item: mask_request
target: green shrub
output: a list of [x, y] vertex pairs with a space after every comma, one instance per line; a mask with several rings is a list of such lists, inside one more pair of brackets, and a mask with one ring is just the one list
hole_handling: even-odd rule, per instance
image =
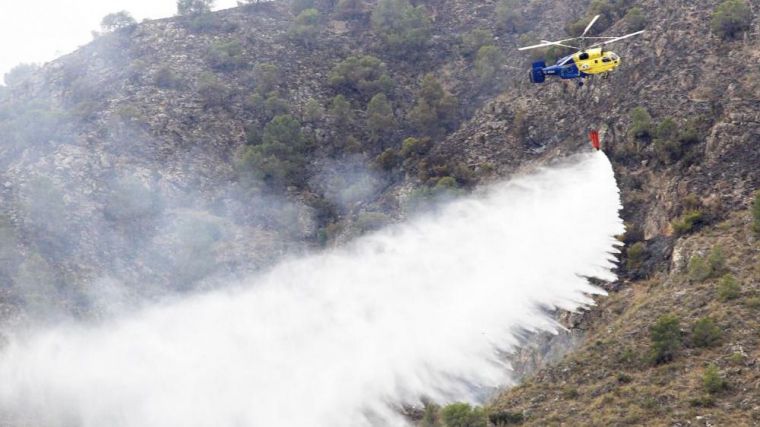
[[472, 407], [466, 403], [452, 403], [442, 408], [441, 415], [446, 427], [487, 427], [488, 424], [488, 420], [485, 413], [481, 407]]
[[468, 56], [475, 55], [481, 47], [492, 45], [494, 41], [494, 36], [490, 30], [482, 28], [476, 28], [462, 36], [462, 53]]
[[718, 284], [717, 289], [718, 298], [724, 302], [738, 298], [740, 294], [741, 290], [741, 285], [737, 279], [732, 275], [726, 273], [720, 280]]
[[362, 0], [339, 0], [335, 8], [336, 14], [338, 18], [347, 19], [357, 18], [363, 14], [365, 9], [366, 3]]
[[498, 47], [490, 45], [481, 47], [477, 53], [474, 67], [478, 79], [482, 86], [489, 85], [499, 88], [503, 77], [502, 68], [506, 58]]
[[320, 13], [315, 9], [312, 8], [303, 10], [299, 13], [290, 28], [290, 37], [302, 44], [309, 46], [313, 45], [320, 30]]
[[646, 244], [642, 242], [636, 242], [627, 249], [627, 255], [626, 268], [629, 270], [633, 270], [639, 268], [646, 257]]
[[390, 148], [383, 151], [376, 159], [376, 164], [382, 169], [388, 171], [393, 170], [401, 164], [401, 158], [395, 150]]
[[719, 343], [722, 335], [722, 331], [714, 321], [714, 320], [706, 316], [705, 318], [699, 319], [694, 325], [692, 329], [691, 340], [693, 346], [700, 347], [710, 347]]
[[429, 151], [432, 145], [432, 142], [430, 138], [416, 138], [410, 137], [403, 140], [400, 155], [404, 157], [410, 157], [416, 155], [423, 155]]
[[710, 364], [705, 370], [702, 380], [705, 391], [711, 394], [715, 394], [726, 389], [728, 386], [727, 382], [720, 373], [716, 365]]
[[422, 134], [433, 137], [442, 135], [456, 127], [457, 121], [457, 109], [458, 99], [445, 91], [442, 86], [433, 75], [428, 74], [423, 79], [420, 91], [418, 92], [416, 104], [409, 113], [409, 118], [415, 129]]
[[387, 73], [387, 67], [382, 61], [375, 57], [370, 55], [362, 55], [360, 56], [351, 56], [336, 65], [331, 72], [329, 78], [330, 84], [338, 90], [348, 94], [355, 93], [366, 99], [368, 99], [378, 93], [382, 93], [389, 94], [394, 86], [394, 82]]
[[694, 228], [703, 224], [704, 218], [703, 212], [699, 210], [691, 210], [684, 213], [684, 214], [673, 220], [671, 224], [674, 230], [677, 235], [684, 235], [696, 229]]
[[760, 310], [760, 297], [756, 296], [748, 298], [744, 301], [747, 307], [752, 309], [759, 310]]
[[198, 83], [197, 91], [203, 102], [204, 107], [208, 108], [215, 107], [221, 107], [226, 105], [230, 94], [226, 86], [215, 76], [212, 74], [208, 73], [201, 76]]
[[752, 228], [755, 233], [760, 234], [760, 191], [755, 193], [753, 200], [751, 208], [752, 218]]
[[257, 94], [265, 95], [277, 90], [280, 83], [280, 73], [279, 69], [276, 65], [269, 63], [259, 63], [254, 66], [253, 72], [254, 82]]
[[379, 212], [366, 212], [359, 215], [356, 220], [355, 227], [361, 232], [366, 232], [379, 229], [391, 223], [391, 218], [386, 214]]
[[646, 28], [647, 20], [641, 8], [637, 7], [632, 7], [626, 14], [624, 18], [627, 24], [629, 32], [635, 32]]
[[108, 14], [101, 21], [101, 29], [106, 32], [111, 32], [131, 28], [137, 24], [136, 20], [132, 17], [130, 13], [126, 11], [119, 11], [119, 12]]
[[180, 78], [167, 66], [163, 66], [157, 70], [154, 79], [154, 84], [158, 87], [164, 89], [177, 89], [182, 86], [182, 82]]
[[488, 418], [491, 423], [496, 426], [499, 427], [510, 425], [522, 424], [525, 419], [524, 414], [521, 412], [500, 411], [489, 414]]
[[440, 407], [433, 403], [425, 403], [425, 407], [422, 419], [421, 420], [418, 425], [418, 427], [442, 427], [440, 416]]
[[252, 141], [256, 145], [247, 145], [243, 147], [236, 160], [236, 166], [239, 172], [245, 177], [249, 176], [262, 181], [270, 187], [282, 187], [288, 185], [300, 185], [305, 178], [306, 156], [308, 146], [301, 130], [300, 122], [291, 116], [287, 115], [281, 115], [276, 117], [264, 127], [259, 143]]
[[430, 37], [430, 20], [423, 6], [414, 7], [408, 0], [380, 0], [371, 15], [371, 22], [373, 30], [382, 38], [390, 50], [389, 53], [400, 56], [405, 55], [416, 56], [424, 52]]
[[304, 121], [312, 123], [318, 122], [323, 119], [324, 112], [321, 104], [315, 98], [310, 98], [304, 106], [303, 117]]
[[305, 10], [315, 8], [315, 0], [291, 0], [291, 10], [294, 15], [298, 15], [300, 13]]
[[370, 136], [371, 141], [376, 142], [391, 134], [396, 126], [396, 121], [393, 112], [392, 106], [385, 94], [379, 92], [369, 102], [366, 113], [367, 117], [367, 126]]
[[652, 137], [653, 133], [653, 128], [652, 119], [649, 113], [644, 107], [636, 107], [630, 112], [631, 122], [631, 126], [629, 129], [629, 135], [635, 139], [648, 139]]
[[242, 58], [243, 50], [241, 43], [237, 39], [215, 43], [210, 47], [207, 53], [207, 58], [211, 67], [218, 71], [232, 71], [245, 65], [245, 60]]
[[177, 11], [178, 15], [193, 15], [204, 14], [210, 12], [214, 4], [214, 0], [177, 0]]
[[672, 360], [682, 345], [682, 339], [679, 319], [675, 315], [667, 314], [658, 318], [654, 325], [650, 326], [650, 336], [652, 344], [652, 356], [653, 362], [657, 364], [666, 363]]
[[343, 95], [336, 95], [331, 101], [329, 108], [329, 114], [333, 119], [338, 129], [344, 129], [353, 122], [354, 118], [350, 103], [347, 100]]
[[741, 33], [749, 30], [752, 19], [752, 12], [750, 6], [746, 0], [725, 0], [717, 7], [713, 13], [711, 23], [712, 30], [717, 34], [724, 39], [730, 39], [735, 38]]
[[497, 4], [495, 12], [498, 26], [501, 30], [512, 33], [522, 33], [530, 29], [529, 23], [525, 18], [524, 14], [520, 9], [520, 0], [502, 0]]
[[710, 252], [706, 258], [696, 255], [692, 256], [689, 262], [688, 269], [689, 278], [693, 281], [700, 282], [710, 278], [717, 277], [725, 272], [725, 259], [722, 250], [719, 246], [715, 246]]

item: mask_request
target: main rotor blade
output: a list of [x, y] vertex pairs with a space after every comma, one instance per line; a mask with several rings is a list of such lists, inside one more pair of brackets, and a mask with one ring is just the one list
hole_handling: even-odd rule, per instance
[[580, 37], [584, 37], [595, 23], [600, 17], [600, 15], [596, 15], [591, 21], [585, 29], [583, 33], [582, 33]]
[[[552, 41], [541, 40], [541, 44], [518, 48], [519, 51], [532, 49], [552, 46], [553, 45], [561, 45], [562, 47], [561, 43], [578, 39], [576, 36], [575, 38], [571, 38], [552, 42]], [[573, 47], [575, 49], [579, 49], [574, 47]]]
[[642, 30], [637, 32], [614, 38], [613, 39], [594, 44], [595, 45], [589, 46], [591, 47], [595, 47], [612, 43], [638, 35], [639, 35], [645, 32], [645, 30]]
[[561, 66], [566, 64], [573, 59], [573, 55], [566, 57], [565, 59], [555, 65]]

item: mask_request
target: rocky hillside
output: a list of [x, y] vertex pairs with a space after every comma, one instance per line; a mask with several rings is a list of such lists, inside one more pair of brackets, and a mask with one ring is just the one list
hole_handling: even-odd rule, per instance
[[[344, 0], [255, 4], [221, 12], [145, 22], [106, 34], [79, 50], [19, 79], [0, 91], [0, 201], [2, 302], [6, 319], [51, 310], [97, 315], [99, 298], [117, 292], [138, 299], [211, 286], [222, 275], [235, 275], [263, 268], [286, 253], [338, 243], [407, 214], [421, 204], [585, 150], [588, 129], [601, 129], [621, 186], [626, 223], [619, 282], [606, 285], [611, 295], [585, 314], [563, 315], [570, 332], [559, 339], [546, 338], [516, 357], [526, 383], [498, 397], [490, 409], [496, 421], [547, 424], [758, 424], [757, 357], [758, 239], [751, 233], [749, 206], [760, 183], [760, 24], [757, 0], [749, 1], [750, 24], [731, 34], [710, 26], [720, 0], [637, 0], [464, 2], [451, 0], [361, 2]], [[553, 80], [539, 87], [528, 83], [526, 70], [533, 58], [562, 54], [554, 49], [533, 54], [515, 51], [520, 44], [572, 34], [593, 15], [602, 14], [597, 29], [605, 34], [621, 34], [642, 28], [649, 30], [640, 39], [609, 47], [622, 56], [623, 66], [606, 80], [596, 79], [583, 86]], [[672, 354], [658, 358], [657, 324], [671, 333], [676, 318]], [[697, 326], [723, 332], [705, 344], [695, 339]], [[713, 391], [702, 384], [707, 368], [726, 383]], [[722, 293], [732, 279], [740, 285], [732, 297]], [[436, 423], [433, 413], [423, 423]]]

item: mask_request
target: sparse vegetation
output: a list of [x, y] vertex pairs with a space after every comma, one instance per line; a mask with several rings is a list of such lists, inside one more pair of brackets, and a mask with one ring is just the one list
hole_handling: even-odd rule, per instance
[[210, 12], [215, 2], [214, 0], [177, 0], [177, 11], [178, 15], [188, 16], [189, 15], [197, 15], [206, 13]]
[[412, 6], [408, 0], [380, 0], [371, 15], [372, 28], [384, 41], [393, 55], [411, 55], [416, 56], [423, 53], [430, 37], [430, 21], [423, 6]]
[[716, 365], [710, 364], [705, 370], [702, 379], [703, 384], [705, 391], [711, 394], [715, 394], [720, 392], [728, 388], [728, 384], [724, 377], [721, 374]]
[[629, 129], [629, 134], [632, 138], [639, 139], [643, 139], [647, 140], [653, 136], [653, 130], [652, 119], [648, 111], [643, 107], [636, 107], [630, 112], [631, 120], [631, 126]]
[[752, 222], [752, 230], [756, 233], [760, 235], [760, 191], [756, 191], [754, 195], [752, 202], [751, 208]]
[[379, 92], [371, 100], [368, 105], [366, 114], [367, 116], [367, 128], [369, 132], [371, 141], [375, 142], [382, 141], [388, 135], [392, 133], [396, 125], [395, 119], [392, 106], [385, 94]]
[[646, 27], [647, 21], [643, 11], [640, 7], [632, 7], [626, 14], [624, 18], [628, 26], [628, 31], [635, 32], [643, 29]]
[[709, 347], [717, 345], [721, 341], [722, 331], [712, 318], [706, 317], [698, 320], [694, 325], [692, 329], [691, 340], [692, 345], [699, 347]]
[[715, 246], [710, 252], [706, 258], [699, 255], [692, 256], [688, 265], [688, 273], [690, 280], [698, 282], [719, 276], [725, 272], [725, 258], [722, 250], [719, 246]]
[[309, 46], [313, 45], [315, 42], [320, 30], [320, 14], [318, 10], [311, 8], [300, 11], [290, 29], [290, 36], [295, 40], [304, 45]]
[[741, 285], [737, 279], [731, 274], [725, 274], [720, 280], [718, 284], [717, 291], [718, 298], [722, 301], [725, 302], [736, 299], [739, 297], [741, 290]]
[[746, 0], [727, 0], [718, 5], [713, 13], [711, 23], [712, 30], [721, 37], [725, 39], [732, 39], [736, 38], [742, 33], [749, 30], [752, 18], [752, 12], [750, 6]]
[[452, 403], [442, 408], [441, 413], [441, 417], [444, 422], [446, 427], [487, 427], [488, 421], [485, 413], [481, 407], [472, 407], [466, 403]]
[[677, 235], [684, 235], [696, 230], [700, 226], [703, 224], [705, 216], [701, 210], [690, 210], [672, 221], [671, 226], [672, 224], [673, 229]]
[[375, 57], [368, 55], [362, 55], [360, 56], [352, 56], [337, 64], [333, 69], [329, 77], [330, 84], [338, 90], [349, 95], [353, 94], [368, 99], [380, 92], [389, 94], [394, 85], [393, 81], [388, 74], [386, 66], [382, 61]]
[[456, 125], [457, 119], [457, 99], [445, 91], [440, 83], [433, 75], [428, 74], [423, 79], [420, 91], [419, 91], [416, 104], [409, 114], [409, 118], [415, 128], [420, 134], [430, 136], [440, 136], [449, 130], [453, 130]]
[[682, 346], [682, 339], [679, 319], [675, 315], [667, 314], [658, 318], [654, 325], [650, 326], [650, 336], [652, 344], [652, 361], [657, 364], [666, 363], [672, 361]]
[[476, 28], [462, 36], [462, 53], [467, 56], [475, 55], [481, 47], [492, 45], [494, 40], [494, 36], [490, 30], [482, 28]]
[[120, 11], [106, 15], [101, 21], [101, 29], [105, 32], [112, 32], [130, 28], [137, 24], [136, 20], [135, 20], [128, 11]]

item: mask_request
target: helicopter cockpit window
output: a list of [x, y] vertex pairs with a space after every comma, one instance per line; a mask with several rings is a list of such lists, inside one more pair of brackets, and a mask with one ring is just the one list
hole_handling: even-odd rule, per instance
[[616, 54], [612, 53], [610, 56], [611, 59], [614, 60], [620, 59], [619, 58]]
[[581, 60], [585, 60], [589, 59], [589, 54], [587, 52], [583, 52], [579, 54], [579, 59]]
[[611, 62], [611, 59], [607, 57], [603, 57], [605, 58], [602, 58], [602, 62], [606, 63]]

